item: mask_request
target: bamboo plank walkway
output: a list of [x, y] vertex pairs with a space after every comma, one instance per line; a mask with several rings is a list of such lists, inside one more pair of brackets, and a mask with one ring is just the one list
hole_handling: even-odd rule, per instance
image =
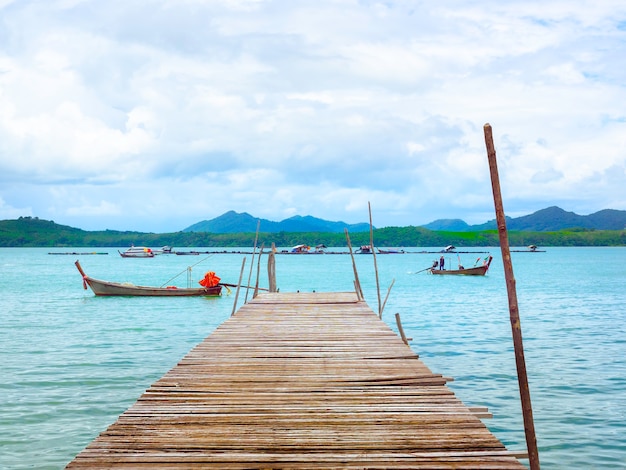
[[95, 468], [159, 468], [163, 469], [212, 468], [229, 469], [268, 468], [517, 469], [525, 468], [463, 403], [446, 386], [443, 376], [432, 373], [387, 325], [364, 302], [358, 302], [355, 293], [277, 293], [259, 295], [218, 328], [151, 387], [107, 429], [70, 462], [68, 469]]

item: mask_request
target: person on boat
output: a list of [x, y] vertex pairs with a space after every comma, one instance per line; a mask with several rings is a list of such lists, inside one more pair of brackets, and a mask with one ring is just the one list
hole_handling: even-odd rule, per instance
[[439, 260], [439, 268], [440, 270], [444, 270], [445, 260], [444, 256], [442, 255]]

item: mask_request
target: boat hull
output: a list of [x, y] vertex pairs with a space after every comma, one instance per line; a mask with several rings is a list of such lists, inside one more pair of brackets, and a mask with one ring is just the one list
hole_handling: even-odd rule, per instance
[[84, 279], [96, 296], [153, 296], [174, 297], [197, 296], [221, 296], [222, 285], [206, 288], [162, 288], [156, 287], [140, 286], [102, 281], [87, 277]]

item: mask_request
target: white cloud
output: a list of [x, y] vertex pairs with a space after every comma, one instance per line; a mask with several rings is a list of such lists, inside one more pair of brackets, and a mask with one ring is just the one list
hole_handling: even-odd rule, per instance
[[0, 36], [0, 214], [32, 215], [90, 229], [177, 230], [232, 209], [275, 220], [298, 214], [356, 223], [367, 219], [367, 200], [380, 218], [375, 225], [423, 224], [438, 218], [461, 218], [476, 224], [493, 211], [482, 125], [489, 121], [493, 126], [503, 190], [510, 199], [510, 211], [524, 214], [555, 204], [582, 214], [606, 208], [625, 209], [624, 181], [626, 164], [625, 70], [616, 66], [626, 52], [623, 34], [626, 12], [623, 2], [537, 2], [445, 1], [430, 5], [406, 1], [377, 2], [338, 0], [292, 2], [259, 0], [112, 2], [53, 1], [0, 2], [0, 21], [7, 26]]

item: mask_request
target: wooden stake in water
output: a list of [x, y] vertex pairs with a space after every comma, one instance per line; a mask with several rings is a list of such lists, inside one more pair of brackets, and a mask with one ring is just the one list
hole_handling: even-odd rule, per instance
[[509, 303], [510, 319], [511, 324], [520, 394], [527, 447], [531, 470], [540, 470], [540, 465], [535, 432], [529, 386], [525, 362], [520, 319], [516, 291], [515, 280], [513, 272], [508, 237], [500, 187], [495, 148], [493, 143], [492, 128], [488, 123], [483, 126], [488, 156], [497, 223]]

